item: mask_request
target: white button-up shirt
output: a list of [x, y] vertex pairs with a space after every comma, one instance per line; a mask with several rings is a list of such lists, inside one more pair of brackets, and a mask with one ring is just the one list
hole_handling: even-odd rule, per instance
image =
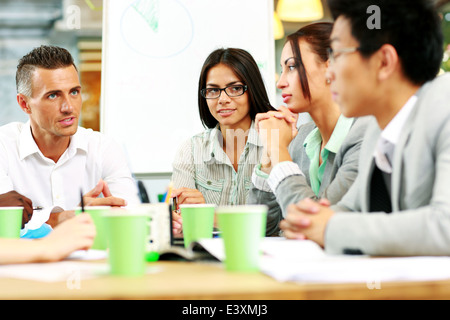
[[127, 165], [126, 158], [122, 149], [118, 144], [108, 137], [98, 132], [80, 127], [71, 138], [69, 146], [57, 162], [45, 157], [39, 149], [32, 136], [29, 122], [25, 123], [14, 122], [0, 127], [0, 194], [13, 190], [31, 199], [34, 206], [41, 206], [45, 209], [38, 211], [34, 211], [32, 218], [22, 231], [37, 229], [48, 220], [51, 210], [57, 206], [65, 210], [72, 210], [80, 204], [81, 198], [81, 192], [86, 193], [94, 188], [100, 179], [106, 181], [113, 196], [125, 199], [128, 205], [135, 205], [140, 203], [136, 184]]
[[393, 153], [403, 127], [417, 100], [417, 96], [413, 94], [406, 103], [395, 116], [388, 124], [381, 133], [380, 137], [377, 143], [374, 154], [376, 164], [378, 168], [388, 174], [392, 173], [392, 160], [394, 155]]

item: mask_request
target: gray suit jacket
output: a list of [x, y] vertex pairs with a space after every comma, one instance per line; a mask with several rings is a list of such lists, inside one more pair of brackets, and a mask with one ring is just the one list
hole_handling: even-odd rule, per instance
[[[350, 190], [338, 204], [332, 207], [337, 213], [329, 220], [325, 235], [325, 250], [330, 253], [342, 253], [347, 249], [360, 251], [365, 254], [378, 255], [450, 255], [450, 74], [445, 74], [424, 85], [417, 93], [418, 99], [405, 124], [394, 152], [393, 169], [391, 180], [391, 189], [392, 213], [376, 212], [369, 213], [369, 194], [370, 180], [374, 166], [373, 156], [376, 144], [381, 132], [375, 120], [368, 129], [361, 149], [358, 176]], [[353, 211], [348, 213], [341, 211]]]
[[266, 204], [269, 208], [266, 232], [267, 236], [277, 235], [279, 231], [279, 223], [285, 215], [286, 209], [289, 204], [295, 203], [305, 198], [328, 198], [333, 204], [338, 202], [348, 190], [356, 178], [360, 147], [363, 139], [365, 130], [371, 118], [367, 117], [355, 119], [355, 120], [348, 134], [337, 153], [329, 153], [318, 197], [315, 194], [311, 189], [309, 171], [310, 161], [305, 151], [304, 145], [304, 141], [308, 134], [317, 126], [312, 122], [307, 123], [299, 127], [298, 133], [289, 146], [289, 152], [293, 160], [304, 174], [304, 176], [300, 175], [290, 176], [284, 179], [278, 186], [274, 193], [260, 190], [253, 185], [249, 193], [247, 203], [254, 204]]

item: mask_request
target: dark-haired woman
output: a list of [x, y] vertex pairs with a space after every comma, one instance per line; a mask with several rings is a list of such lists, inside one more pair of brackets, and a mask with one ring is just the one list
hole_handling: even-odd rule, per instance
[[[256, 114], [276, 110], [270, 105], [262, 77], [256, 62], [247, 51], [235, 48], [214, 50], [205, 61], [200, 74], [198, 100], [200, 117], [207, 130], [190, 138], [181, 145], [174, 162], [172, 179], [174, 190], [172, 196], [177, 197], [178, 204], [211, 203], [218, 205], [234, 205], [245, 204], [251, 184], [251, 176], [255, 165], [259, 162], [263, 149], [254, 126]], [[175, 232], [179, 232], [181, 228], [181, 219], [176, 217], [173, 224]]]
[[[347, 118], [342, 115], [338, 105], [334, 102], [329, 86], [330, 82], [327, 78], [328, 53], [332, 23], [315, 23], [304, 27], [288, 37], [282, 52], [280, 61], [282, 70], [277, 86], [281, 91], [283, 100], [287, 107], [280, 107], [277, 112], [270, 112], [256, 116], [256, 124], [261, 134], [265, 149], [262, 164], [257, 166], [252, 178], [253, 186], [249, 196], [249, 203], [264, 203], [269, 205], [269, 213], [267, 221], [267, 235], [277, 235], [279, 231], [279, 223], [283, 218], [288, 205], [306, 198], [318, 199], [325, 198], [332, 203], [338, 202], [351, 186], [357, 175], [358, 158], [360, 146], [368, 119], [359, 119]], [[296, 128], [297, 114], [306, 112], [311, 116], [312, 121]]]

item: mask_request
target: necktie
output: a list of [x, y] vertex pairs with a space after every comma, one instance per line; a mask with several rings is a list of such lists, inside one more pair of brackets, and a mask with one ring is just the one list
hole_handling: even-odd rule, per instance
[[[390, 179], [390, 174], [383, 173], [375, 164], [372, 175], [370, 189], [370, 202], [369, 204], [370, 212], [378, 212], [380, 211], [388, 213], [392, 211], [390, 194], [385, 181], [385, 178]], [[382, 176], [387, 174], [387, 177]]]
[[375, 156], [375, 160], [377, 167], [384, 172], [390, 174], [392, 171], [393, 158], [395, 145], [387, 140], [383, 138], [380, 138], [378, 142], [376, 151]]
[[386, 157], [387, 161], [388, 161], [392, 171], [393, 158], [395, 145], [392, 143], [386, 140], [384, 140], [383, 147], [384, 154]]

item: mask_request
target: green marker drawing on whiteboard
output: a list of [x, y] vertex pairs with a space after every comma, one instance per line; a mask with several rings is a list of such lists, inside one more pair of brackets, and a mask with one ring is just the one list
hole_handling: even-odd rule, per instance
[[159, 5], [159, 0], [138, 0], [133, 3], [132, 6], [143, 18], [154, 32], [158, 32], [159, 22], [159, 12], [160, 14]]

